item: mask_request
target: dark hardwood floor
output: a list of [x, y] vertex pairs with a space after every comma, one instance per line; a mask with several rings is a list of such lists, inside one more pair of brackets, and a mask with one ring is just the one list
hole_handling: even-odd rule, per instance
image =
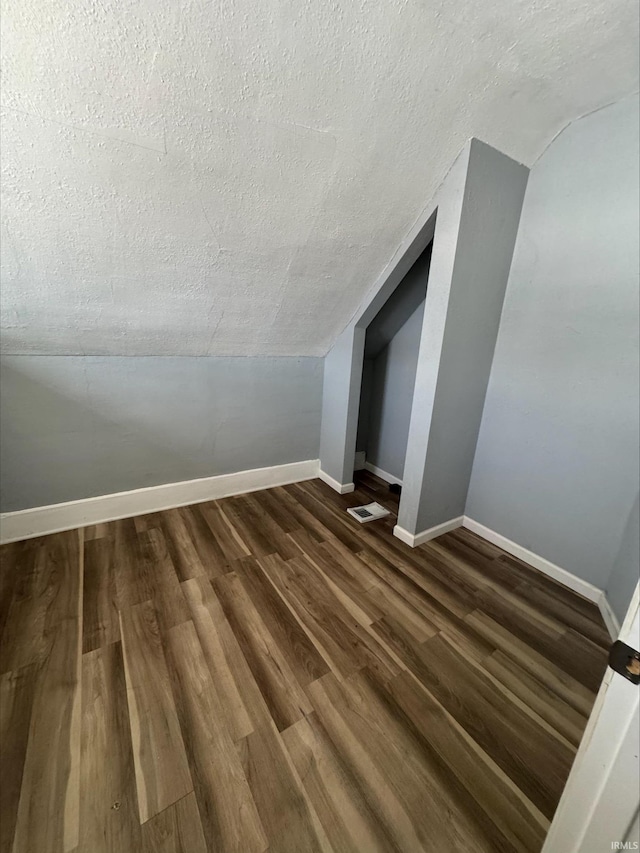
[[540, 851], [605, 668], [609, 640], [596, 606], [467, 531], [458, 529], [412, 551], [391, 535], [394, 517], [360, 526], [344, 508], [375, 499], [395, 509], [398, 501], [378, 479], [361, 473], [356, 493], [340, 497], [318, 480], [4, 545], [0, 591], [2, 783], [0, 787], [0, 850], [18, 853], [137, 851], [241, 853], [320, 851]]

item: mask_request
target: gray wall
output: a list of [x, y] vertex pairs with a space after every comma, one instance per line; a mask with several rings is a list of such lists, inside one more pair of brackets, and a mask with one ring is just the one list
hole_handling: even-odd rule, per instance
[[618, 619], [622, 624], [640, 573], [640, 496], [636, 496], [635, 500], [620, 539], [620, 544], [606, 588], [607, 597], [612, 608]]
[[635, 96], [571, 124], [552, 144], [531, 172], [489, 385], [465, 514], [602, 589], [612, 580], [611, 596], [620, 617], [638, 576], [637, 549], [630, 546], [638, 488], [638, 105]]
[[131, 357], [84, 357], [6, 356], [2, 358], [2, 421], [1, 425], [2, 511], [9, 511], [247, 469], [318, 458], [322, 383], [322, 358]]
[[610, 604], [619, 621], [623, 621], [640, 574], [640, 496], [637, 496], [623, 531], [618, 552], [616, 556], [611, 574], [607, 582], [605, 590]]
[[340, 484], [345, 485], [353, 482], [353, 476], [358, 420], [357, 416], [359, 405], [364, 354], [365, 330], [350, 325], [338, 338], [324, 360], [324, 379], [322, 401], [320, 456], [322, 470]]
[[[376, 316], [433, 239], [436, 218], [435, 211], [438, 204], [434, 201], [426, 215], [417, 222], [375, 284], [344, 331], [339, 335], [324, 361], [324, 374], [320, 450], [321, 469], [344, 486], [352, 481], [357, 438], [366, 328]], [[450, 189], [449, 195], [455, 197], [461, 174], [466, 166], [468, 145], [456, 161], [443, 185]]]
[[455, 204], [438, 210], [408, 442], [398, 525], [410, 534], [418, 534], [463, 515], [483, 406], [528, 174], [527, 168], [474, 138], [469, 148], [469, 159], [457, 216]]
[[[403, 471], [424, 306], [433, 244], [429, 243], [367, 326], [366, 331], [356, 446], [356, 451], [366, 451], [368, 460], [401, 480]], [[388, 350], [391, 343], [397, 337], [394, 345]], [[375, 401], [372, 397], [375, 382]]]
[[433, 245], [406, 455], [398, 525], [413, 534], [463, 513], [503, 298], [529, 169], [474, 138], [466, 145], [422, 217], [417, 222], [347, 328], [338, 339], [325, 359], [321, 440], [321, 468], [342, 485], [351, 482], [356, 444], [364, 351], [365, 330], [432, 240]]
[[374, 359], [396, 334], [418, 307], [424, 303], [428, 279], [432, 249], [431, 243], [418, 259], [372, 321], [367, 327], [365, 346], [365, 359]]
[[373, 361], [366, 443], [366, 460], [402, 481], [405, 460], [424, 309], [424, 300]]
[[356, 452], [366, 452], [369, 436], [369, 430], [371, 410], [371, 397], [373, 382], [373, 376], [375, 361], [373, 358], [365, 358], [363, 363], [358, 422], [356, 444]]

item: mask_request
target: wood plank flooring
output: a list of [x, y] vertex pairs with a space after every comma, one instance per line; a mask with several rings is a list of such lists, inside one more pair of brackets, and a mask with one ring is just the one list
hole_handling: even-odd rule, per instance
[[355, 494], [340, 496], [316, 480], [3, 546], [0, 592], [0, 687], [1, 716], [0, 853], [107, 853], [209, 853], [423, 851], [540, 851], [606, 666], [609, 639], [596, 606], [463, 529], [412, 550], [392, 536], [393, 518], [360, 526], [344, 509], [376, 498], [396, 512], [397, 500], [379, 479], [361, 472]]

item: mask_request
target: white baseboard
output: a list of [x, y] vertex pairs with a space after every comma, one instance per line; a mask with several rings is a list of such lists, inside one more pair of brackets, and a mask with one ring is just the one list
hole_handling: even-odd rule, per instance
[[317, 475], [319, 478], [333, 489], [340, 494], [349, 493], [355, 491], [355, 486], [353, 482], [344, 484], [340, 483], [325, 472], [319, 469]]
[[304, 461], [156, 486], [2, 514], [0, 518], [0, 542], [5, 543], [90, 525], [244, 493], [315, 478], [319, 476], [319, 460]]
[[402, 485], [403, 481], [400, 479], [378, 467], [366, 461], [365, 462], [363, 468], [376, 475], [390, 484]]
[[512, 541], [466, 516], [464, 516], [463, 526], [505, 551], [563, 584], [589, 600], [599, 604], [601, 598], [604, 594], [601, 589]]
[[359, 451], [355, 453], [354, 462], [354, 471], [363, 470], [366, 464], [366, 451]]
[[413, 548], [422, 544], [461, 526], [463, 522], [462, 516], [450, 520], [414, 535], [405, 529], [396, 524], [393, 530], [393, 534], [406, 544]]
[[603, 590], [545, 559], [468, 517], [464, 516], [449, 521], [415, 535], [396, 524], [393, 531], [394, 535], [410, 547], [415, 547], [458, 527], [463, 526], [510, 554], [593, 602], [598, 606], [607, 629], [614, 640], [619, 636], [620, 625]]
[[604, 622], [610, 635], [612, 640], [616, 640], [620, 633], [621, 626], [607, 598], [606, 594], [602, 592], [600, 597], [597, 602], [601, 614]]

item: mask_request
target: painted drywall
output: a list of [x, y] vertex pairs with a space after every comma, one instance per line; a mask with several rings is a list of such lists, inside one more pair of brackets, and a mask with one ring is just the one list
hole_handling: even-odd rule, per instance
[[398, 525], [413, 536], [463, 515], [484, 401], [528, 173], [528, 169], [478, 140], [472, 140], [468, 150], [468, 163], [461, 159], [448, 179], [451, 186], [438, 209], [411, 418]]
[[[387, 282], [384, 287], [386, 302], [381, 299], [382, 294], [377, 294], [372, 302], [381, 307], [374, 316], [373, 305], [367, 306], [367, 320], [356, 441], [356, 452], [367, 452], [371, 428], [373, 425], [372, 446], [369, 450], [369, 462], [384, 467], [372, 457], [390, 456], [392, 468], [401, 470], [403, 466], [414, 381], [421, 319], [413, 325], [418, 335], [413, 356], [407, 357], [405, 341], [409, 332], [405, 331], [394, 347], [388, 370], [393, 389], [384, 390], [384, 375], [387, 371], [388, 352], [382, 360], [378, 361], [381, 354], [408, 321], [411, 316], [418, 311], [422, 312], [428, 279], [432, 247], [431, 242], [408, 270], [393, 291]], [[376, 374], [376, 405], [372, 408], [374, 370]], [[431, 223], [425, 234], [432, 236]], [[390, 432], [393, 427], [399, 428], [397, 435]], [[396, 410], [394, 414], [386, 406], [393, 406]], [[395, 476], [401, 480], [401, 472]]]
[[432, 247], [431, 243], [418, 259], [378, 313], [367, 327], [365, 345], [365, 360], [377, 358], [383, 348], [387, 346], [400, 329], [414, 312], [424, 301], [428, 279]]
[[640, 494], [636, 499], [632, 507], [622, 533], [619, 549], [615, 559], [612, 571], [606, 585], [605, 591], [609, 602], [620, 624], [624, 621], [634, 590], [640, 578]]
[[[613, 569], [617, 565], [613, 588], [618, 615], [622, 612], [620, 590], [624, 534], [638, 494], [639, 446], [638, 411], [638, 103], [634, 96], [576, 122], [557, 138], [531, 172], [491, 375], [465, 514], [600, 588], [606, 588]], [[628, 590], [637, 578], [637, 562], [627, 560]]]
[[2, 508], [5, 512], [168, 483], [318, 458], [323, 360], [314, 358], [64, 357], [6, 356], [2, 357], [2, 421], [0, 427], [2, 482]]
[[367, 439], [365, 448], [367, 461], [401, 481], [403, 476], [413, 397], [423, 319], [424, 299], [373, 362], [368, 421]]
[[365, 297], [348, 326], [338, 337], [324, 360], [324, 375], [320, 451], [320, 468], [343, 485], [351, 482], [356, 450], [362, 387], [366, 330], [434, 238], [438, 204], [448, 209], [450, 200], [461, 194], [460, 183], [464, 178], [469, 148], [468, 143], [458, 156], [434, 199], [419, 218], [396, 250], [394, 256]]
[[174, 2], [168, 0], [83, 3], [76, 0], [2, 0], [3, 130], [2, 347], [10, 353], [148, 355], [325, 355], [439, 186], [457, 153], [472, 135], [530, 165], [554, 136], [570, 120], [637, 88], [638, 3], [630, 0], [504, 0], [495, 3], [437, 2], [332, 3]]
[[339, 336], [331, 350], [324, 359], [320, 447], [320, 468], [329, 476], [342, 485], [352, 483], [353, 476], [361, 385], [365, 337], [365, 330], [351, 325]]
[[356, 452], [366, 452], [369, 435], [369, 428], [371, 408], [371, 396], [373, 381], [373, 375], [375, 360], [365, 358], [363, 362], [362, 379], [361, 384], [357, 431], [356, 444]]
[[403, 480], [404, 485], [397, 524], [412, 535], [445, 522], [463, 513], [501, 309], [529, 169], [474, 138], [461, 151], [433, 200], [398, 249], [397, 255], [363, 302], [348, 328], [343, 332], [325, 360], [320, 467], [341, 484], [350, 482], [354, 461], [361, 387], [365, 330], [426, 247], [433, 242]]

